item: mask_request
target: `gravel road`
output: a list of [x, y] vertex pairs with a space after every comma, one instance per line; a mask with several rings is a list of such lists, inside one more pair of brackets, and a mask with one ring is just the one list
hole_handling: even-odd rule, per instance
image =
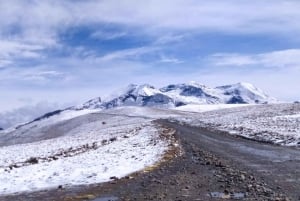
[[70, 188], [59, 187], [56, 189], [26, 194], [2, 197], [0, 199], [4, 201], [13, 200], [27, 201], [48, 200], [62, 200], [69, 201], [92, 200], [97, 201], [120, 200], [163, 200], [167, 201], [214, 200], [259, 200], [263, 201], [268, 200], [300, 200], [300, 150], [292, 148], [276, 146], [271, 144], [261, 143], [229, 135], [225, 133], [214, 133], [202, 128], [198, 128], [185, 125], [181, 125], [163, 120], [158, 120], [157, 123], [169, 128], [176, 129], [176, 137], [180, 142], [182, 150], [182, 154], [174, 159], [166, 161], [150, 171], [136, 173], [122, 179], [114, 178], [115, 180], [111, 182], [101, 184], [86, 186], [81, 186]]

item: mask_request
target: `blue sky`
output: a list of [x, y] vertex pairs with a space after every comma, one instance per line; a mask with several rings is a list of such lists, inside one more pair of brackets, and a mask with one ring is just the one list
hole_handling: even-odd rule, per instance
[[43, 102], [65, 105], [76, 104], [97, 96], [106, 96], [110, 93], [131, 83], [150, 83], [158, 87], [171, 83], [195, 81], [213, 86], [244, 81], [252, 83], [278, 99], [287, 101], [300, 100], [299, 88], [300, 84], [300, 0], [212, 0], [208, 1], [196, 0], [151, 0], [147, 1], [133, 0], [27, 0], [0, 0], [0, 87], [1, 93], [0, 112]]

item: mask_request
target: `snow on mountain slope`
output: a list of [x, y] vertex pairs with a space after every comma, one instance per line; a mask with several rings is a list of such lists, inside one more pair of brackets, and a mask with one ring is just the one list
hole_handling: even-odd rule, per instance
[[105, 101], [103, 101], [99, 98], [93, 99], [81, 105], [72, 108], [77, 110], [84, 109], [108, 109], [123, 106], [135, 106], [163, 108], [174, 108], [190, 104], [225, 104], [266, 103], [272, 103], [277, 102], [276, 99], [268, 96], [261, 90], [248, 83], [241, 83], [213, 88], [195, 82], [191, 82], [187, 84], [173, 84], [157, 89], [155, 87], [148, 84], [138, 85], [130, 85], [116, 95]]
[[277, 102], [275, 98], [270, 97], [264, 93], [261, 89], [256, 88], [256, 87], [249, 83], [248, 83], [243, 82], [235, 84], [216, 87], [216, 89], [221, 91], [219, 93], [223, 95], [226, 102], [227, 103], [231, 104], [240, 103], [253, 103], [251, 104], [260, 103], [275, 103]]
[[95, 109], [101, 107], [101, 101], [102, 101], [100, 97], [99, 97], [92, 99], [80, 105], [69, 108], [72, 109], [79, 110], [86, 109]]
[[148, 84], [140, 85], [130, 85], [116, 97], [97, 105], [98, 108], [107, 109], [122, 106], [143, 106], [163, 108], [173, 108], [191, 104], [234, 104], [273, 103], [277, 102], [276, 99], [268, 96], [261, 90], [248, 83], [241, 83], [213, 88], [193, 82], [186, 84], [174, 84], [158, 89]]
[[[239, 135], [257, 140], [273, 142], [277, 144], [291, 146], [299, 146], [300, 140], [300, 104], [240, 105], [217, 104], [219, 105], [205, 105], [204, 109], [218, 109], [222, 107], [236, 107], [232, 108], [217, 110], [203, 113], [191, 112], [178, 111], [181, 107], [188, 108], [193, 105], [178, 106], [176, 110], [129, 106], [113, 108], [108, 110], [84, 110], [64, 111], [48, 118], [38, 120], [14, 130], [10, 134], [14, 138], [9, 138], [5, 135], [0, 135], [0, 142], [5, 144], [0, 144], [0, 194], [7, 194], [26, 191], [34, 191], [49, 188], [56, 188], [60, 185], [67, 186], [96, 183], [109, 181], [111, 177], [122, 177], [133, 172], [138, 171], [159, 161], [170, 146], [178, 146], [171, 140], [162, 138], [160, 134], [166, 132], [163, 128], [151, 121], [155, 119], [166, 118], [195, 126], [205, 127], [219, 131], [225, 131], [235, 135]], [[65, 115], [57, 119], [58, 115]], [[202, 112], [202, 109], [196, 109]]]
[[176, 111], [165, 109], [145, 107], [129, 106], [123, 107], [118, 107], [105, 110], [96, 109], [92, 110], [87, 109], [81, 110], [65, 110], [59, 113], [60, 114], [53, 115], [47, 118], [43, 118], [12, 129], [8, 129], [0, 133], [0, 147], [9, 145], [29, 143], [68, 135], [70, 129], [73, 129], [84, 123], [99, 121], [105, 122], [108, 120], [112, 123], [103, 125], [102, 124], [102, 128], [114, 126], [120, 124], [119, 120], [121, 116], [123, 120], [122, 124], [130, 124], [134, 123], [133, 117], [136, 118], [148, 120], [148, 121], [153, 120], [160, 118], [166, 118], [180, 116], [184, 115], [188, 115], [188, 113], [180, 111]]
[[[56, 127], [66, 127], [65, 131], [58, 128], [55, 132], [64, 132], [60, 135], [52, 138], [24, 144], [15, 144], [8, 146], [0, 147], [0, 193], [2, 195], [27, 191], [35, 191], [50, 188], [56, 188], [60, 185], [67, 186], [97, 183], [109, 181], [113, 177], [121, 177], [140, 170], [155, 163], [161, 159], [166, 151], [172, 146], [173, 141], [160, 136], [164, 129], [154, 124], [148, 119], [142, 118], [102, 114], [89, 114], [72, 119], [62, 125], [57, 124]], [[45, 127], [39, 128], [51, 136], [55, 127]]]
[[[51, 116], [57, 116], [57, 120], [61, 118], [59, 117], [67, 113], [79, 116], [90, 110], [102, 110], [125, 106], [139, 106], [144, 107], [167, 108], [174, 108], [186, 105], [192, 105], [199, 104], [197, 105], [210, 104], [252, 104], [273, 103], [277, 103], [276, 99], [268, 96], [261, 90], [248, 83], [240, 83], [212, 88], [195, 82], [191, 82], [187, 84], [174, 84], [158, 89], [148, 84], [138, 85], [130, 85], [116, 95], [107, 100], [104, 101], [99, 97], [90, 100], [82, 104], [64, 109], [48, 113], [34, 120], [35, 121], [44, 121], [44, 119], [49, 119], [45, 122], [51, 122]], [[82, 113], [78, 112], [82, 110]], [[25, 124], [18, 126], [24, 126]]]
[[219, 93], [218, 95], [215, 90], [211, 88], [204, 85], [198, 84], [193, 82], [189, 84], [187, 84], [169, 85], [160, 89], [163, 93], [170, 97], [177, 103], [176, 106], [180, 106], [188, 104], [210, 104], [221, 103], [221, 101], [218, 97]]
[[240, 107], [251, 106], [248, 104], [188, 104], [190, 105], [186, 105], [175, 108], [175, 110], [181, 111], [194, 112], [204, 112], [223, 109], [229, 108], [233, 108]]
[[129, 85], [126, 91], [118, 96], [102, 104], [102, 108], [107, 109], [120, 106], [139, 106], [158, 107], [172, 107], [173, 105], [173, 100], [169, 97], [164, 94], [159, 90], [154, 88], [153, 86], [146, 84], [142, 85]]
[[262, 105], [254, 105], [232, 108], [218, 110], [200, 113], [193, 113], [193, 115], [178, 117], [172, 117], [172, 118], [184, 123], [194, 126], [204, 127], [216, 131], [224, 131], [231, 134], [243, 136], [247, 138], [254, 139], [260, 141], [270, 142], [281, 145], [300, 147], [300, 104], [266, 104]]
[[112, 114], [119, 115], [123, 115], [131, 117], [138, 117], [150, 119], [155, 120], [155, 119], [164, 118], [176, 117], [181, 116], [187, 115], [191, 114], [189, 112], [173, 110], [161, 108], [140, 107], [135, 106], [128, 106], [124, 107], [120, 107], [114, 108], [108, 110], [104, 110], [100, 113]]
[[[63, 122], [76, 117], [88, 114], [99, 111], [99, 109], [95, 109], [93, 110], [89, 109], [75, 110], [71, 109], [67, 109], [65, 110], [59, 110], [52, 112], [46, 114], [41, 117], [34, 119], [34, 120], [27, 123], [18, 125], [1, 131], [1, 136], [3, 137], [12, 138], [14, 139], [19, 132], [23, 134], [26, 132], [34, 132], [34, 130], [39, 129], [39, 128], [49, 126], [59, 122]], [[0, 142], [0, 146], [5, 142], [1, 141]], [[19, 137], [14, 141], [19, 141], [17, 140], [21, 138]]]

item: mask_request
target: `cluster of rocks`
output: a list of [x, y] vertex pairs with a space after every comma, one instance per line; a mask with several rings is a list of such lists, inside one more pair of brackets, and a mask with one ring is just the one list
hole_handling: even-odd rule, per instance
[[[176, 134], [174, 129], [162, 128], [161, 138], [169, 140], [170, 144], [170, 148], [165, 157], [164, 160], [152, 167], [123, 178], [111, 177], [111, 181], [103, 184], [98, 184], [87, 186], [80, 188], [54, 190], [46, 192], [43, 194], [31, 194], [25, 196], [35, 197], [37, 201], [41, 198], [46, 201], [60, 200], [73, 201], [86, 200], [84, 195], [93, 195], [93, 198], [101, 198], [104, 196], [112, 196], [125, 201], [137, 200], [141, 201], [145, 200], [162, 201], [181, 201], [200, 200], [204, 201], [215, 200], [234, 200], [239, 199], [247, 201], [257, 200], [258, 201], [287, 201], [291, 200], [285, 195], [281, 194], [282, 190], [273, 186], [268, 185], [263, 179], [226, 158], [221, 157], [213, 151], [209, 151], [201, 146], [191, 138]], [[109, 143], [109, 139], [105, 142]]]
[[[225, 189], [224, 190], [221, 195], [230, 198], [235, 198], [235, 195], [239, 194], [243, 198], [249, 197], [253, 197], [257, 200], [264, 200], [285, 201], [289, 201], [288, 197], [282, 194], [278, 193], [274, 190], [268, 187], [266, 183], [257, 179], [254, 175], [245, 171], [242, 171], [228, 165], [226, 161], [220, 159], [213, 154], [208, 152], [203, 151], [198, 148], [193, 147], [193, 152], [194, 160], [198, 160], [200, 164], [205, 165], [213, 166], [215, 170], [214, 177], [216, 177], [220, 187]], [[243, 192], [236, 192], [234, 189], [237, 187], [243, 190]]]
[[18, 168], [31, 165], [40, 163], [41, 162], [50, 162], [56, 160], [60, 159], [58, 158], [63, 158], [70, 157], [81, 154], [90, 150], [95, 150], [102, 146], [107, 145], [117, 140], [117, 137], [111, 137], [111, 138], [107, 140], [103, 140], [99, 143], [97, 142], [93, 142], [89, 144], [85, 144], [78, 147], [71, 147], [67, 149], [65, 149], [59, 150], [59, 152], [50, 156], [44, 157], [31, 157], [28, 159], [22, 162], [19, 162], [8, 165], [6, 169], [4, 170], [7, 172], [9, 172], [15, 168]]

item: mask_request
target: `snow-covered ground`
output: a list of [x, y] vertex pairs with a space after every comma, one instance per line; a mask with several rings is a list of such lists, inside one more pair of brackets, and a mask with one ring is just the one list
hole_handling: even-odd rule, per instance
[[213, 130], [224, 131], [232, 134], [263, 141], [267, 141], [288, 146], [300, 146], [300, 104], [247, 105], [195, 105], [183, 106], [175, 109], [160, 109], [141, 107], [120, 107], [108, 110], [83, 110], [65, 111], [60, 114], [24, 125], [14, 130], [0, 131], [0, 195], [40, 190], [47, 188], [56, 188], [60, 185], [67, 186], [105, 182], [115, 177], [122, 177], [159, 162], [174, 141], [161, 137], [165, 129], [155, 124], [152, 120], [163, 118], [174, 120], [194, 126], [205, 127]]
[[50, 125], [59, 122], [75, 118], [76, 117], [100, 111], [99, 109], [85, 109], [81, 110], [66, 110], [61, 112], [57, 115], [54, 115], [48, 118], [45, 118], [39, 121], [33, 122], [28, 122], [13, 126], [2, 131], [2, 133], [8, 133], [16, 130], [16, 128], [21, 127], [33, 127], [37, 126], [40, 127]]
[[167, 150], [171, 142], [161, 138], [160, 134], [163, 128], [154, 125], [151, 121], [144, 118], [132, 118], [111, 116], [111, 118], [105, 116], [105, 121], [100, 118], [80, 125], [58, 137], [24, 144], [18, 144], [6, 146], [0, 148], [0, 195], [30, 191], [34, 191], [49, 188], [56, 188], [60, 185], [65, 186], [96, 183], [109, 181], [113, 177], [119, 178], [134, 172], [138, 171], [159, 161]]
[[188, 104], [190, 105], [186, 105], [175, 108], [175, 110], [183, 111], [194, 112], [205, 112], [210, 111], [223, 109], [230, 108], [241, 107], [245, 106], [249, 106], [249, 104]]
[[214, 130], [219, 130], [228, 132], [235, 135], [239, 135], [261, 141], [266, 141], [288, 146], [300, 146], [300, 104], [272, 104], [268, 105], [255, 105], [244, 107], [239, 107], [228, 109], [224, 109], [206, 112], [183, 117], [173, 118], [179, 121], [190, 125], [204, 127]]
[[130, 106], [126, 106], [124, 107], [119, 107], [108, 110], [103, 110], [102, 113], [113, 114], [120, 115], [124, 115], [132, 117], [141, 117], [151, 119], [157, 119], [162, 118], [167, 119], [171, 117], [179, 117], [191, 114], [188, 112], [177, 110], [168, 109], [158, 108], [142, 107]]

